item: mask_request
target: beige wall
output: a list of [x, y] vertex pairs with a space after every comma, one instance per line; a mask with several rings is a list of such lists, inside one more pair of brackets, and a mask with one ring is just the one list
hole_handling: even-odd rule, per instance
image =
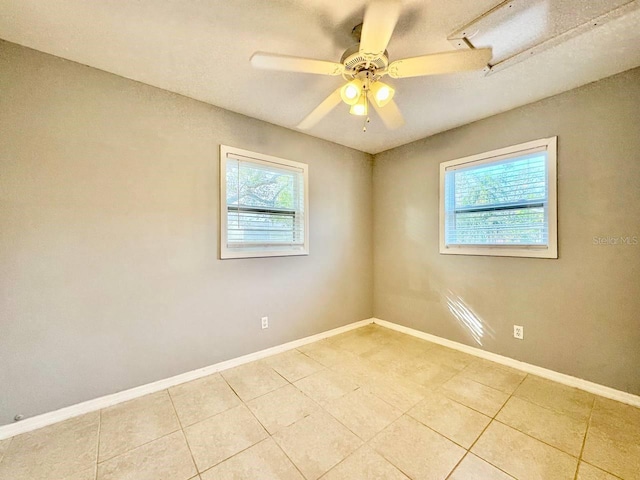
[[[9, 423], [17, 412], [29, 416], [195, 369], [372, 316], [372, 170], [371, 156], [9, 43], [0, 42], [0, 356], [0, 424]], [[218, 261], [218, 154], [221, 143], [310, 164], [310, 256]], [[270, 329], [261, 331], [260, 316], [270, 315]]]
[[[599, 82], [377, 155], [374, 167], [374, 313], [376, 317], [629, 392], [640, 395], [640, 245], [616, 246], [594, 245], [594, 237], [640, 236], [640, 68]], [[558, 135], [559, 256], [558, 260], [438, 255], [438, 215], [439, 163], [535, 139]], [[483, 324], [484, 333], [478, 345], [465, 324], [448, 309], [448, 301], [466, 305]], [[512, 324], [524, 325], [525, 338], [522, 342], [512, 337]]]

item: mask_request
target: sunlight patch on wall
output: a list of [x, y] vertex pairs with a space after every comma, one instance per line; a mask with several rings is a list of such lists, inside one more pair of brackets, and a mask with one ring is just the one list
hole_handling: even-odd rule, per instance
[[464, 302], [460, 297], [450, 292], [446, 296], [446, 303], [449, 310], [459, 323], [478, 345], [482, 346], [483, 345], [482, 341], [486, 334], [484, 323], [481, 318], [476, 315]]

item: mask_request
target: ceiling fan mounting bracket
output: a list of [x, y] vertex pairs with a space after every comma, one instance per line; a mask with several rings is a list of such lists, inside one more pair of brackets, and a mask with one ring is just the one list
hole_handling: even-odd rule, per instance
[[351, 31], [351, 35], [358, 44], [360, 43], [361, 39], [363, 23], [358, 23], [360, 24], [355, 25]]

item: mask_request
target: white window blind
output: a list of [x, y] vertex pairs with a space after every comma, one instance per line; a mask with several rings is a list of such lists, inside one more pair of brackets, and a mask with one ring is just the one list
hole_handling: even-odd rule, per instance
[[249, 152], [236, 150], [232, 151], [225, 151], [224, 166], [224, 188], [225, 192], [223, 218], [225, 234], [221, 240], [223, 244], [223, 258], [301, 254], [307, 253], [306, 165]]
[[[555, 138], [549, 139], [446, 163], [441, 166], [441, 212], [442, 219], [441, 226], [441, 253], [480, 254], [495, 255], [496, 248], [504, 247], [505, 253], [496, 253], [500, 255], [557, 257], [555, 239], [556, 232], [555, 217]], [[535, 249], [544, 249], [548, 251], [541, 254], [530, 253]], [[548, 148], [552, 142], [554, 149]]]
[[525, 245], [546, 245], [548, 240], [546, 152], [539, 152], [498, 162], [458, 169], [449, 169], [446, 174], [446, 245], [457, 244], [483, 245], [498, 244]]

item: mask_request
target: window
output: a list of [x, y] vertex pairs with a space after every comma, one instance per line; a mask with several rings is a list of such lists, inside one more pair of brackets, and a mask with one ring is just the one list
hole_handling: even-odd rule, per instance
[[443, 163], [440, 164], [440, 254], [452, 254], [557, 258], [556, 189], [556, 136]]
[[220, 176], [221, 206], [221, 259], [236, 258], [298, 255], [307, 255], [309, 250], [308, 237], [308, 192], [307, 165], [300, 163], [238, 149], [221, 145], [221, 172]]

